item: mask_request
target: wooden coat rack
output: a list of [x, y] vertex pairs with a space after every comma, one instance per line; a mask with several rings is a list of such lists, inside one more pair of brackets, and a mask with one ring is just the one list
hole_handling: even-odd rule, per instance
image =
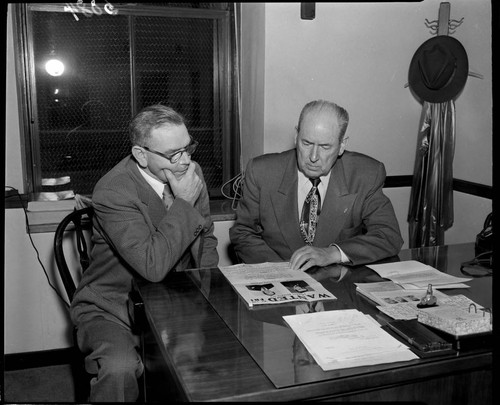
[[459, 26], [463, 23], [464, 17], [459, 20], [454, 20], [450, 19], [450, 11], [451, 7], [449, 2], [442, 2], [440, 6], [438, 14], [438, 20], [430, 21], [427, 19], [425, 19], [425, 25], [430, 29], [430, 33], [434, 35], [437, 33], [437, 35], [446, 35], [453, 34], [458, 26]]
[[[442, 2], [439, 7], [438, 18], [437, 22], [425, 20], [427, 28], [431, 28], [431, 33], [437, 33], [437, 35], [446, 35], [453, 34], [459, 26], [463, 23], [464, 19], [463, 17], [459, 20], [450, 19], [450, 12], [451, 6], [449, 2]], [[468, 75], [474, 77], [478, 78], [483, 79], [483, 75], [473, 72], [469, 70]]]
[[[425, 25], [429, 28], [432, 35], [446, 35], [453, 34], [459, 26], [463, 23], [464, 19], [463, 17], [459, 20], [450, 19], [450, 11], [451, 7], [449, 2], [442, 2], [439, 7], [438, 18], [437, 20], [430, 21], [427, 19], [425, 19]], [[474, 77], [482, 79], [484, 78], [482, 74], [474, 72], [469, 70], [468, 75]], [[407, 82], [404, 86], [405, 88], [409, 86]]]

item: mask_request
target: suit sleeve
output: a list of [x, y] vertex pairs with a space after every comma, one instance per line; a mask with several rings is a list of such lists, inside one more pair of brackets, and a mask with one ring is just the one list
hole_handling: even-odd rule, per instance
[[379, 163], [376, 179], [365, 197], [362, 207], [361, 218], [361, 228], [354, 230], [346, 230], [344, 234], [336, 244], [340, 247], [349, 258], [353, 265], [358, 265], [375, 262], [384, 258], [397, 255], [399, 252], [403, 243], [400, 232], [399, 225], [396, 218], [393, 207], [389, 199], [383, 192], [383, 187], [386, 175], [384, 165]]
[[211, 217], [209, 200], [209, 196], [206, 184], [204, 180], [201, 168], [198, 173], [204, 184], [201, 194], [196, 204], [196, 206], [205, 220], [205, 224], [203, 228], [203, 232], [199, 237], [202, 241], [201, 252], [194, 252], [193, 255], [197, 255], [201, 254], [201, 259], [198, 264], [198, 257], [194, 258], [198, 267], [204, 267], [209, 268], [218, 266], [219, 258], [217, 250], [218, 242], [214, 234], [214, 224]]
[[234, 225], [229, 231], [230, 239], [234, 249], [239, 259], [245, 263], [280, 262], [284, 260], [263, 240], [262, 233], [262, 228], [260, 222], [260, 186], [257, 179], [254, 175], [253, 160], [249, 160], [243, 182], [242, 193], [242, 197], [239, 202], [237, 210], [237, 218]]

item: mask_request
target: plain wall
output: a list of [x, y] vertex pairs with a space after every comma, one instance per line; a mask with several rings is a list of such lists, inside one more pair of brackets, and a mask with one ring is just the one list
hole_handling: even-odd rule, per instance
[[[300, 111], [307, 101], [323, 98], [337, 102], [348, 110], [350, 117], [347, 148], [368, 154], [385, 163], [388, 175], [411, 175], [413, 169], [419, 122], [422, 106], [407, 87], [409, 66], [413, 55], [420, 45], [432, 36], [424, 23], [425, 19], [437, 21], [440, 0], [425, 0], [421, 2], [405, 3], [384, 2], [370, 3], [316, 3], [316, 16], [314, 20], [300, 20], [300, 3], [246, 3], [242, 5], [242, 16], [252, 20], [252, 31], [243, 34], [243, 72], [252, 71], [253, 77], [242, 77], [242, 95], [248, 108], [243, 108], [243, 117], [247, 117], [249, 111], [264, 109], [264, 128], [260, 119], [254, 119], [254, 126], [243, 127], [243, 138], [247, 143], [254, 142], [253, 148], [243, 148], [243, 162], [260, 153], [281, 151], [293, 147], [295, 131]], [[491, 6], [488, 0], [451, 0], [450, 18], [463, 21], [452, 36], [459, 40], [467, 51], [470, 71], [483, 75], [483, 79], [469, 76], [464, 89], [456, 101], [456, 145], [453, 177], [488, 185], [492, 185], [492, 83], [491, 50]], [[254, 44], [261, 44], [264, 35], [265, 56], [255, 55]]]
[[[438, 20], [440, 0], [425, 0], [411, 3], [378, 2], [316, 3], [316, 17], [312, 20], [301, 20], [299, 3], [242, 3], [242, 27], [251, 25], [251, 30], [244, 31], [242, 41], [242, 70], [253, 74], [242, 77], [243, 115], [247, 119], [242, 128], [242, 164], [244, 168], [250, 158], [262, 153], [283, 151], [294, 146], [295, 129], [301, 109], [310, 100], [323, 98], [337, 102], [348, 110], [350, 118], [347, 149], [369, 154], [385, 164], [388, 176], [412, 175], [422, 106], [407, 86], [410, 62], [418, 46], [433, 36], [424, 21]], [[489, 0], [451, 0], [450, 5], [450, 20], [464, 20], [450, 35], [459, 40], [467, 51], [470, 71], [482, 75], [483, 79], [470, 76], [456, 101], [456, 137], [453, 170], [454, 178], [492, 186], [492, 110], [491, 5]], [[455, 192], [454, 197], [455, 223], [445, 234], [446, 243], [471, 242], [482, 228], [485, 217], [492, 209], [491, 200]], [[402, 248], [408, 247], [408, 232], [407, 213], [411, 188], [385, 189], [393, 203], [405, 243]], [[264, 42], [265, 55], [254, 49], [254, 45]], [[259, 118], [263, 110], [264, 125]]]
[[[369, 154], [385, 163], [389, 176], [412, 175], [421, 105], [405, 87], [410, 60], [419, 45], [432, 36], [424, 24], [425, 19], [437, 20], [440, 0], [425, 0], [411, 3], [316, 3], [316, 19], [300, 20], [300, 3], [241, 3], [242, 51], [241, 105], [242, 111], [242, 166], [251, 158], [265, 152], [281, 151], [293, 145], [294, 129], [302, 106], [309, 100], [321, 98], [331, 99], [348, 108], [351, 118], [348, 148]], [[64, 348], [71, 345], [70, 327], [66, 309], [49, 285], [26, 231], [24, 214], [21, 209], [7, 209], [5, 213], [5, 325], [5, 354]], [[492, 186], [492, 130], [491, 5], [487, 0], [451, 0], [451, 19], [465, 19], [454, 35], [464, 46], [468, 53], [470, 70], [483, 75], [483, 79], [469, 77], [464, 90], [456, 102], [457, 116], [457, 135], [454, 169], [455, 178]], [[6, 101], [6, 184], [23, 191], [22, 163], [10, 5], [7, 32]], [[446, 234], [446, 243], [459, 243], [473, 241], [491, 207], [491, 200], [454, 192], [455, 224]], [[48, 276], [59, 289], [52, 251], [53, 233], [39, 233], [31, 236]], [[385, 189], [392, 202], [407, 246], [407, 215], [410, 187]], [[222, 265], [231, 264], [227, 255], [228, 231], [233, 221], [215, 223]]]

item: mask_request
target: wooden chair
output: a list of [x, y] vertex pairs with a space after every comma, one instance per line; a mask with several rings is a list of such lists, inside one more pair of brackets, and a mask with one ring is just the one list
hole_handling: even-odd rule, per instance
[[[84, 271], [89, 267], [90, 261], [89, 254], [90, 246], [88, 246], [85, 232], [91, 230], [92, 226], [93, 207], [87, 207], [82, 209], [76, 209], [61, 221], [56, 230], [54, 240], [54, 252], [57, 268], [67, 294], [68, 298], [71, 304], [78, 282], [77, 277], [81, 277]], [[90, 380], [92, 376], [86, 372], [84, 365], [84, 355], [80, 351], [77, 345], [76, 334], [76, 328], [73, 328], [73, 350], [74, 360], [72, 364], [75, 386], [75, 400], [80, 403], [87, 402], [90, 392]], [[74, 271], [70, 271], [63, 247], [64, 236], [68, 230], [75, 230], [76, 247], [78, 252], [80, 267]]]
[[[84, 233], [92, 230], [92, 219], [94, 212], [92, 206], [79, 209], [76, 209], [61, 221], [56, 230], [54, 240], [54, 252], [56, 264], [68, 298], [71, 303], [80, 277], [90, 265], [90, 260], [89, 255], [90, 247]], [[73, 340], [74, 344], [73, 348], [75, 360], [73, 365], [73, 370], [75, 382], [75, 401], [81, 403], [88, 402], [88, 398], [90, 393], [90, 381], [93, 376], [85, 371], [85, 356], [78, 348], [76, 336], [76, 328], [73, 328]], [[63, 241], [65, 233], [70, 230], [75, 232], [76, 247], [79, 257], [79, 261], [80, 265], [78, 269], [70, 270], [63, 248]], [[140, 333], [142, 325], [145, 320], [142, 303], [134, 291], [132, 289], [129, 299], [129, 310], [133, 323], [132, 328], [136, 333]], [[138, 402], [145, 401], [145, 379], [144, 374], [139, 380], [140, 393]], [[141, 334], [141, 354], [143, 357], [143, 338]]]
[[55, 259], [59, 273], [66, 291], [69, 300], [72, 301], [76, 288], [77, 282], [75, 282], [74, 276], [70, 270], [67, 263], [63, 247], [63, 239], [67, 230], [73, 229], [76, 237], [76, 245], [79, 256], [79, 260], [81, 267], [78, 271], [80, 275], [88, 268], [90, 261], [88, 252], [89, 248], [84, 233], [85, 230], [91, 230], [92, 226], [91, 222], [93, 214], [93, 207], [87, 207], [82, 209], [76, 209], [61, 221], [56, 230], [54, 240], [54, 249]]

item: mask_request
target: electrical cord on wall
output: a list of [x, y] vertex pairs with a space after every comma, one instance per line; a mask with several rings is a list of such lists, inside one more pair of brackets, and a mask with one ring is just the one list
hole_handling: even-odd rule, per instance
[[[239, 174], [230, 179], [221, 186], [221, 192], [224, 197], [232, 200], [232, 210], [236, 210], [237, 206], [237, 202], [241, 197], [241, 189], [243, 178], [243, 174], [239, 172]], [[230, 194], [227, 194], [224, 189], [228, 187], [232, 182], [232, 186], [230, 190]], [[233, 194], [231, 196], [231, 189]]]
[[65, 305], [66, 305], [69, 309], [70, 305], [64, 298], [57, 289], [52, 283], [44, 266], [40, 258], [39, 252], [35, 245], [30, 232], [28, 214], [27, 216], [27, 211], [22, 200], [22, 198], [17, 189], [13, 187], [9, 186], [4, 186], [10, 190], [14, 191], [21, 203], [24, 212], [27, 231], [31, 244], [34, 249], [36, 253], [38, 262], [41, 266], [50, 287], [54, 290], [57, 295]]

